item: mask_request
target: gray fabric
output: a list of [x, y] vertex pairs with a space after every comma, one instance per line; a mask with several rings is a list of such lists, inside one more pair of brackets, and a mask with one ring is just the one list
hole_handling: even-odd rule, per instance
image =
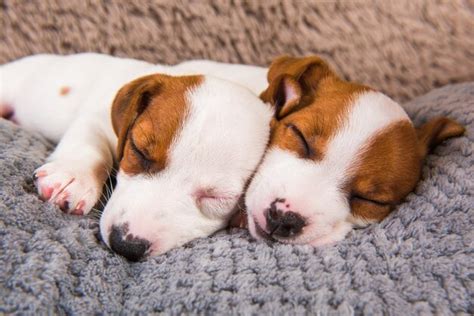
[[406, 107], [416, 123], [437, 115], [446, 114], [468, 126], [467, 136], [448, 141], [427, 158], [423, 173], [424, 179], [398, 210], [381, 223], [362, 230], [356, 230], [336, 246], [316, 250], [308, 246], [272, 245], [253, 241], [244, 230], [221, 232], [211, 238], [204, 238], [145, 262], [130, 263], [107, 250], [95, 237], [98, 230], [96, 219], [63, 215], [58, 209], [39, 201], [30, 177], [34, 169], [43, 162], [52, 146], [40, 137], [32, 135], [5, 121], [0, 119], [0, 312], [26, 312], [31, 314], [53, 312], [81, 314], [160, 311], [173, 314], [202, 311], [221, 313], [312, 313], [345, 315], [365, 313], [379, 315], [383, 310], [395, 315], [474, 313], [472, 301], [474, 285], [473, 233], [474, 175], [473, 163], [474, 113], [474, 82], [449, 86], [432, 92], [409, 103]]

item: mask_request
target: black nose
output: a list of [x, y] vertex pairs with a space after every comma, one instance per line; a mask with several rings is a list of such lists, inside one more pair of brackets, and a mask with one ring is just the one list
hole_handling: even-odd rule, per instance
[[123, 256], [131, 261], [137, 261], [143, 258], [150, 246], [150, 242], [144, 239], [136, 237], [128, 233], [128, 225], [124, 225], [120, 226], [112, 226], [111, 232], [109, 236], [109, 244], [113, 251]]
[[300, 233], [305, 225], [305, 221], [303, 217], [296, 213], [291, 211], [284, 212], [275, 208], [276, 207], [272, 207], [267, 210], [265, 215], [267, 223], [267, 229], [272, 236], [283, 237], [292, 237]]

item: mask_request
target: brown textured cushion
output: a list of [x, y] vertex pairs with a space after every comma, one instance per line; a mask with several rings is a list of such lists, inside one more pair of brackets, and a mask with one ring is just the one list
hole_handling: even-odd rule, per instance
[[334, 67], [348, 79], [360, 81], [382, 90], [398, 100], [403, 101], [444, 84], [474, 79], [474, 4], [473, 0], [443, 1], [352, 1], [321, 3], [313, 1], [265, 1], [261, 0], [243, 1], [88, 1], [13, 1], [5, 0], [0, 7], [0, 64], [22, 56], [44, 52], [61, 54], [92, 51], [136, 58], [158, 63], [174, 63], [188, 59], [203, 58], [231, 62], [266, 65], [276, 56], [281, 54], [304, 55], [317, 53], [327, 58]]

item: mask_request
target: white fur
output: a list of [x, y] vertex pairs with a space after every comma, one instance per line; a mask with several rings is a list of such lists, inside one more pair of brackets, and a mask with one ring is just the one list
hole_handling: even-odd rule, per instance
[[[152, 176], [128, 176], [119, 171], [117, 186], [101, 218], [101, 231], [103, 240], [107, 241], [112, 225], [129, 224], [130, 233], [152, 242], [152, 254], [161, 253], [171, 248], [198, 237], [206, 236], [224, 227], [227, 223], [248, 179], [258, 164], [264, 152], [269, 132], [270, 109], [262, 106], [254, 94], [244, 89], [237, 89], [234, 84], [208, 77], [202, 85], [188, 94], [187, 98], [191, 107], [182, 129], [176, 137], [169, 152], [169, 162], [164, 170]], [[197, 192], [211, 188], [215, 198], [199, 202]]]
[[[88, 213], [98, 200], [104, 183], [112, 167], [117, 139], [111, 126], [110, 109], [115, 94], [122, 85], [140, 76], [156, 73], [175, 75], [208, 74], [203, 85], [187, 96], [191, 111], [173, 146], [171, 163], [167, 169], [151, 178], [143, 176], [129, 177], [119, 172], [117, 186], [105, 210], [100, 226], [105, 242], [111, 224], [128, 220], [133, 234], [159, 242], [152, 245], [154, 253], [160, 253], [196, 237], [208, 235], [224, 226], [238, 197], [242, 192], [243, 186], [263, 154], [269, 131], [270, 109], [248, 90], [258, 93], [266, 87], [266, 68], [225, 64], [208, 61], [193, 61], [173, 66], [154, 65], [141, 61], [98, 54], [87, 53], [67, 56], [39, 55], [25, 58], [0, 67], [0, 110], [6, 106], [14, 108], [14, 120], [32, 132], [37, 132], [59, 144], [45, 165], [37, 169], [39, 177], [37, 184], [40, 194], [53, 188], [49, 201], [58, 204], [68, 201], [72, 208], [82, 206], [84, 213]], [[205, 186], [215, 188], [222, 198], [217, 201], [199, 201], [200, 210], [196, 206], [192, 191]], [[70, 88], [67, 95], [59, 94], [63, 87]], [[213, 75], [223, 79], [212, 79]]]
[[364, 146], [369, 143], [370, 139], [392, 123], [404, 120], [408, 120], [408, 116], [400, 106], [389, 98], [379, 92], [368, 92], [355, 97], [345, 120], [335, 135], [329, 140], [327, 148], [322, 161], [313, 161], [300, 158], [291, 152], [275, 148], [270, 149], [249, 187], [246, 197], [246, 204], [249, 217], [249, 228], [252, 234], [257, 237], [255, 223], [265, 230], [266, 222], [263, 213], [276, 198], [285, 199], [285, 207], [281, 206], [283, 210], [289, 209], [300, 214], [307, 219], [307, 224], [303, 229], [303, 233], [296, 238], [283, 242], [308, 243], [318, 245], [339, 240], [345, 236], [355, 222], [350, 213], [350, 208], [348, 198], [342, 190], [344, 183], [351, 175], [351, 171], [358, 166], [360, 156], [364, 151]]

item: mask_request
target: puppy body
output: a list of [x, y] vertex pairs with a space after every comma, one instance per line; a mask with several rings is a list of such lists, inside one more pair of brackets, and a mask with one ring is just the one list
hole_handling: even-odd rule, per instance
[[[120, 88], [130, 81], [139, 77], [157, 73], [177, 76], [202, 74], [224, 79], [243, 86], [258, 95], [267, 87], [266, 75], [267, 69], [255, 66], [222, 63], [204, 60], [187, 61], [173, 66], [163, 65], [155, 65], [142, 61], [93, 53], [83, 53], [65, 56], [44, 54], [31, 56], [0, 66], [0, 98], [2, 116], [13, 115], [9, 118], [32, 131], [38, 132], [57, 143], [80, 115], [88, 113], [97, 114], [110, 118], [110, 108], [115, 95]], [[107, 132], [108, 140], [114, 143], [116, 138], [109, 123]]]
[[197, 237], [207, 236], [226, 225], [247, 181], [263, 155], [268, 139], [271, 109], [255, 96], [266, 87], [265, 69], [251, 66], [222, 64], [208, 61], [194, 61], [172, 66], [153, 65], [140, 61], [90, 53], [66, 56], [42, 55], [28, 57], [0, 67], [0, 111], [3, 116], [34, 132], [39, 133], [59, 144], [46, 163], [36, 170], [38, 192], [43, 199], [56, 204], [64, 211], [75, 214], [87, 214], [98, 200], [115, 160], [119, 162], [117, 186], [105, 208], [101, 221], [101, 233], [105, 242], [116, 251], [131, 259], [138, 259], [147, 254], [159, 254]]

